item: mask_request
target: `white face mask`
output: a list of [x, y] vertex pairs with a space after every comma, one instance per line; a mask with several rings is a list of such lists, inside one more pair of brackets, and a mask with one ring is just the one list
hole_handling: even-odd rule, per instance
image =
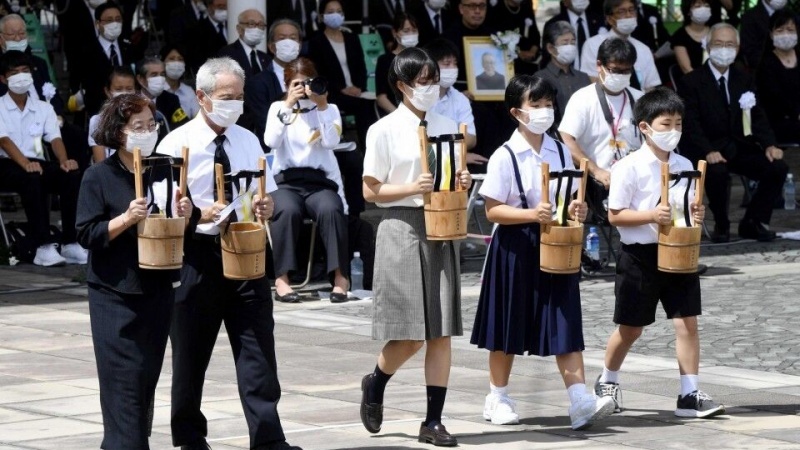
[[140, 133], [130, 132], [126, 132], [127, 139], [126, 140], [126, 146], [125, 150], [132, 153], [135, 148], [139, 148], [141, 152], [141, 156], [146, 158], [153, 154], [158, 139], [158, 135], [157, 131], [149, 131]]
[[106, 0], [88, 0], [88, 5], [91, 7], [89, 8], [95, 9], [106, 2]]
[[629, 35], [636, 29], [637, 25], [637, 17], [629, 18], [617, 19], [616, 24], [616, 28], [619, 33], [625, 35]]
[[170, 79], [177, 80], [181, 78], [185, 72], [185, 62], [181, 61], [170, 61], [165, 64], [165, 70], [167, 75]]
[[338, 29], [343, 24], [344, 20], [344, 15], [339, 13], [331, 13], [329, 14], [323, 14], [323, 20], [324, 24], [330, 28], [334, 29]]
[[787, 0], [772, 0], [770, 1], [769, 2], [769, 6], [772, 8], [776, 10], [780, 10], [784, 8], [787, 4]]
[[428, 6], [432, 9], [437, 11], [443, 8], [446, 4], [446, 0], [428, 0]]
[[429, 85], [424, 85], [411, 88], [414, 94], [409, 99], [411, 103], [417, 110], [425, 112], [431, 109], [437, 102], [439, 98], [439, 88], [438, 84], [433, 84]]
[[724, 47], [716, 47], [711, 49], [709, 53], [709, 57], [714, 65], [726, 68], [731, 65], [734, 61], [736, 57], [736, 49], [732, 48]]
[[609, 91], [613, 93], [617, 93], [622, 91], [630, 86], [630, 82], [631, 74], [617, 74], [609, 73], [603, 66], [602, 70], [605, 76], [602, 80], [603, 86]]
[[668, 131], [655, 131], [649, 125], [647, 126], [651, 133], [649, 136], [654, 146], [659, 150], [666, 152], [671, 152], [676, 148], [682, 136], [682, 132], [675, 129], [672, 129]]
[[798, 37], [796, 33], [783, 33], [774, 35], [772, 39], [775, 47], [781, 50], [791, 50], [796, 46], [798, 41]]
[[285, 63], [295, 60], [299, 56], [300, 48], [300, 44], [296, 41], [292, 39], [284, 39], [275, 43], [276, 51], [276, 58]]
[[572, 3], [572, 9], [579, 14], [583, 13], [589, 6], [590, 4], [590, 0], [573, 0]]
[[399, 42], [404, 48], [417, 47], [419, 35], [416, 33], [407, 35], [399, 36]]
[[259, 45], [264, 39], [266, 31], [258, 28], [247, 28], [244, 30], [243, 41], [252, 47]]
[[693, 23], [699, 24], [703, 24], [707, 23], [710, 18], [712, 13], [710, 7], [706, 6], [701, 6], [691, 10], [691, 19]]
[[19, 41], [5, 40], [5, 51], [19, 51], [23, 52], [27, 49], [28, 45], [28, 39], [24, 39]]
[[212, 102], [212, 111], [210, 112], [206, 111], [204, 106], [203, 110], [209, 120], [218, 126], [223, 128], [227, 128], [235, 124], [243, 112], [243, 101], [239, 100], [220, 100], [212, 99], [206, 93], [206, 98]]
[[228, 11], [224, 9], [218, 9], [214, 11], [214, 21], [218, 23], [224, 23], [227, 21], [228, 15]]
[[33, 83], [33, 79], [31, 73], [23, 72], [11, 76], [7, 78], [8, 87], [10, 91], [16, 94], [24, 94], [28, 92]]
[[122, 30], [122, 24], [118, 22], [113, 22], [108, 24], [104, 25], [103, 30], [103, 36], [109, 41], [113, 42], [117, 40], [121, 34]]
[[457, 81], [458, 73], [458, 68], [440, 68], [440, 73], [439, 86], [446, 88], [450, 88]]
[[156, 76], [154, 77], [147, 78], [147, 91], [154, 97], [158, 97], [164, 90], [166, 86], [166, 78], [163, 76]]
[[518, 121], [525, 126], [531, 132], [535, 134], [544, 134], [552, 125], [554, 121], [554, 108], [536, 108], [534, 109], [521, 109], [519, 110], [527, 114], [528, 120], [527, 124], [518, 118]]
[[576, 58], [578, 52], [577, 45], [571, 44], [566, 44], [564, 45], [556, 46], [557, 52], [556, 59], [559, 63], [567, 65], [572, 64]]

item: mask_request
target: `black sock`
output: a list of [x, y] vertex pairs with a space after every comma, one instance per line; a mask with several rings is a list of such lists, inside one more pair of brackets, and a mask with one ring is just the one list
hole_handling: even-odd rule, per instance
[[433, 427], [437, 424], [441, 423], [441, 419], [442, 413], [447, 391], [447, 387], [431, 386], [426, 386], [427, 396], [427, 413], [424, 425], [429, 427]]
[[393, 374], [387, 374], [380, 370], [378, 366], [376, 365], [374, 370], [371, 384], [367, 394], [368, 400], [367, 398], [368, 403], [374, 403], [383, 404], [384, 398], [384, 392], [387, 384], [391, 378]]

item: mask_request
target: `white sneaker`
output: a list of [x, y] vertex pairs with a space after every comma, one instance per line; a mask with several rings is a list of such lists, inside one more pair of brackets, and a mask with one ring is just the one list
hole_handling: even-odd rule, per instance
[[87, 264], [88, 258], [88, 251], [76, 243], [73, 243], [62, 246], [61, 255], [66, 261], [67, 264]]
[[56, 244], [46, 244], [38, 247], [33, 263], [36, 265], [48, 267], [66, 264], [66, 261], [58, 252], [56, 248]]
[[614, 410], [614, 400], [610, 397], [598, 397], [591, 393], [587, 393], [576, 403], [570, 406], [569, 413], [571, 420], [571, 426], [573, 430], [583, 430], [588, 428], [596, 422], [612, 414]]
[[490, 393], [486, 397], [483, 415], [484, 419], [496, 425], [511, 425], [519, 423], [519, 416], [515, 411], [515, 402], [507, 396], [498, 396]]

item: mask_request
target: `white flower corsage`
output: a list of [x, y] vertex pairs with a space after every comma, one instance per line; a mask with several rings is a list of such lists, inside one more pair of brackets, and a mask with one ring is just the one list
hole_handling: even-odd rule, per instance
[[16, 266], [19, 262], [19, 261], [16, 257], [12, 256], [9, 256], [8, 261], [8, 265], [11, 266]]
[[54, 98], [57, 93], [57, 91], [54, 85], [50, 82], [46, 82], [42, 87], [42, 94], [45, 98], [45, 99], [48, 103]]
[[739, 104], [742, 111], [743, 128], [743, 132], [744, 136], [748, 136], [752, 135], [752, 128], [751, 110], [756, 104], [756, 98], [754, 92], [748, 91], [742, 94], [739, 100]]
[[496, 47], [503, 50], [508, 60], [513, 60], [517, 58], [517, 46], [520, 39], [520, 35], [517, 29], [503, 32], [499, 32], [491, 35], [491, 39]]
[[530, 18], [526, 18], [524, 22], [524, 27], [525, 25], [524, 32], [524, 36], [526, 39], [529, 38], [529, 32], [534, 23], [532, 19]]

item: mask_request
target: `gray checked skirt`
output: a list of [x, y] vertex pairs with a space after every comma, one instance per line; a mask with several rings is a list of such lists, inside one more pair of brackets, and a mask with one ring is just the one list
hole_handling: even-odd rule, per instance
[[373, 315], [372, 338], [378, 340], [428, 340], [445, 336], [459, 336], [463, 334], [461, 310], [459, 241], [428, 241], [426, 237], [423, 208], [387, 208], [377, 230], [375, 268], [373, 287], [375, 292]]

